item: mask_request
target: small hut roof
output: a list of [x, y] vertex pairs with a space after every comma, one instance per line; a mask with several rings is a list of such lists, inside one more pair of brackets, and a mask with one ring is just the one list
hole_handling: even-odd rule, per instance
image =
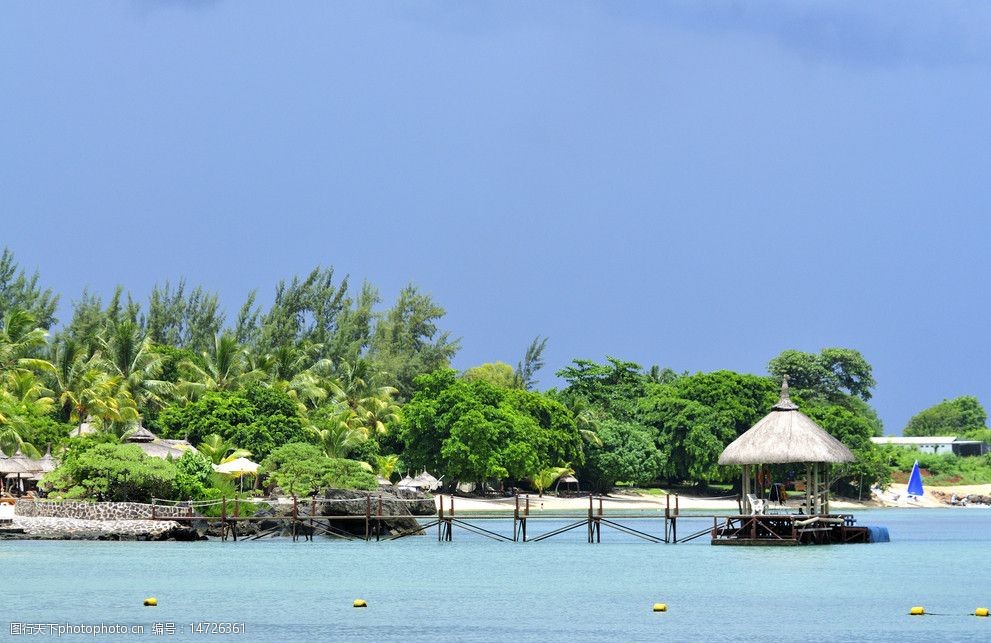
[[782, 384], [781, 397], [770, 413], [726, 447], [718, 459], [719, 465], [799, 463], [850, 462], [855, 459], [851, 451], [841, 442], [830, 435], [810, 418], [798, 410], [798, 406], [790, 400], [786, 375]]
[[25, 465], [23, 456], [19, 459], [15, 457], [4, 457], [0, 457], [0, 473], [5, 474], [11, 473], [14, 474], [19, 474], [27, 473], [30, 471]]
[[440, 482], [437, 478], [425, 471], [410, 480], [408, 474], [397, 486], [408, 488], [426, 489], [431, 491], [436, 489], [440, 486]]
[[35, 460], [26, 456], [18, 449], [14, 456], [10, 460], [15, 461], [23, 467], [24, 471], [32, 473], [41, 472], [41, 464], [40, 460]]
[[137, 441], [132, 443], [148, 455], [154, 457], [165, 459], [169, 457], [176, 459], [180, 458], [188, 450], [167, 444], [162, 440], [156, 440], [152, 442]]
[[148, 442], [152, 442], [157, 440], [157, 436], [149, 430], [138, 423], [133, 431], [126, 439], [127, 442], [137, 443]]
[[93, 426], [91, 417], [86, 419], [78, 427], [70, 432], [70, 437], [80, 437], [97, 433], [97, 429]]
[[55, 470], [59, 463], [52, 457], [49, 446], [44, 456], [38, 461], [42, 472], [50, 472]]

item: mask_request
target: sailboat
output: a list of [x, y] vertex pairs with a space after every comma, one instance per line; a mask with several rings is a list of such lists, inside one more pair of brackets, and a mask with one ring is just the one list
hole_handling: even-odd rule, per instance
[[907, 494], [911, 496], [922, 496], [924, 493], [921, 475], [917, 459], [914, 463], [908, 482]]

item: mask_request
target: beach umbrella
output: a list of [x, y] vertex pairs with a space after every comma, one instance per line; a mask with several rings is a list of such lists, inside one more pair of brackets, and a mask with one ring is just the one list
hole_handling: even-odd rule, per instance
[[246, 458], [241, 457], [234, 460], [217, 465], [213, 465], [214, 470], [219, 473], [235, 476], [239, 478], [240, 489], [243, 491], [243, 475], [256, 475], [260, 465]]
[[213, 467], [216, 472], [231, 475], [237, 475], [254, 474], [258, 472], [259, 464], [242, 457], [234, 460], [217, 465]]
[[924, 493], [921, 475], [917, 459], [914, 463], [909, 479], [907, 491], [908, 495], [922, 496]]

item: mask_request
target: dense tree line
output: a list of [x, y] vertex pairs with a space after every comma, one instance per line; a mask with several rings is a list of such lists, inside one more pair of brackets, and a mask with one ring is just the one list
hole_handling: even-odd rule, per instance
[[[854, 450], [859, 460], [838, 473], [842, 477], [885, 481], [888, 462], [869, 441], [882, 427], [869, 402], [875, 384], [869, 363], [854, 349], [830, 348], [816, 354], [787, 350], [769, 362], [767, 377], [724, 371], [689, 374], [610, 358], [604, 363], [578, 359], [556, 373], [566, 385], [543, 393], [533, 390], [547, 339], [536, 337], [515, 367], [497, 361], [459, 373], [448, 367], [460, 343], [440, 327], [445, 310], [411, 284], [386, 308], [371, 283], [356, 289], [325, 267], [277, 284], [271, 306], [260, 307], [253, 292], [229, 321], [217, 295], [181, 282], [155, 287], [144, 304], [119, 287], [107, 301], [86, 291], [74, 302], [70, 319], [56, 328], [57, 295], [17, 266], [10, 251], [0, 255], [0, 450], [38, 456], [48, 444], [64, 452], [67, 469], [51, 477], [51, 487], [70, 495], [120, 497], [119, 488], [83, 484], [98, 470], [133, 479], [154, 479], [134, 494], [143, 498], [150, 490], [172, 496], [217, 494], [220, 483], [208, 479], [209, 464], [246, 454], [264, 463], [272, 481], [310, 490], [333, 479], [367, 487], [370, 479], [357, 473], [353, 465], [387, 476], [427, 468], [446, 481], [545, 488], [549, 479], [570, 470], [598, 491], [621, 482], [642, 485], [666, 483], [703, 485], [734, 480], [737, 471], [715, 464], [721, 449], [767, 413], [777, 398], [781, 374], [788, 373], [801, 409]], [[141, 465], [141, 457], [123, 442], [139, 422], [166, 438], [187, 438], [198, 450], [174, 463]], [[930, 411], [914, 425], [932, 426], [929, 416], [950, 417], [962, 427], [986, 421], [968, 400], [953, 403], [954, 412]], [[93, 438], [69, 439], [69, 431], [85, 422], [99, 431]]]

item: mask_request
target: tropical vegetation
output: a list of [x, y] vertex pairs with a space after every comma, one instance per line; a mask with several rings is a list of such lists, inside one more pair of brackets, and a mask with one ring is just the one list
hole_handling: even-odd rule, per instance
[[[793, 395], [802, 410], [854, 450], [858, 461], [836, 471], [838, 484], [884, 484], [901, 460], [870, 442], [883, 428], [869, 401], [876, 385], [869, 362], [854, 348], [826, 348], [816, 354], [787, 349], [769, 361], [767, 376], [733, 372], [683, 373], [609, 357], [602, 362], [578, 358], [556, 372], [562, 386], [542, 392], [535, 390], [548, 338], [535, 337], [515, 366], [497, 360], [459, 372], [449, 367], [461, 343], [442, 327], [445, 310], [413, 284], [403, 288], [391, 305], [384, 305], [378, 290], [368, 282], [357, 288], [327, 267], [277, 283], [269, 307], [262, 306], [253, 291], [229, 320], [218, 295], [180, 281], [156, 286], [145, 303], [118, 287], [108, 300], [87, 291], [74, 300], [68, 320], [57, 320], [59, 295], [18, 266], [10, 249], [0, 254], [0, 451], [37, 457], [49, 447], [63, 462], [42, 484], [61, 497], [120, 499], [214, 497], [231, 489], [230, 481], [214, 477], [211, 466], [246, 456], [260, 462], [268, 483], [291, 493], [312, 493], [327, 485], [374, 489], [376, 474], [391, 479], [427, 468], [445, 483], [470, 482], [481, 488], [524, 487], [544, 492], [570, 471], [586, 486], [603, 492], [618, 484], [706, 486], [733, 482], [738, 472], [716, 464], [721, 449], [764, 415], [776, 400], [782, 374], [790, 375]], [[987, 439], [986, 413], [974, 397], [960, 397], [919, 413], [905, 432], [921, 436], [944, 431]], [[139, 423], [164, 438], [188, 440], [196, 450], [175, 461], [149, 459], [126, 439]], [[82, 423], [97, 431], [91, 438], [69, 437]]]

